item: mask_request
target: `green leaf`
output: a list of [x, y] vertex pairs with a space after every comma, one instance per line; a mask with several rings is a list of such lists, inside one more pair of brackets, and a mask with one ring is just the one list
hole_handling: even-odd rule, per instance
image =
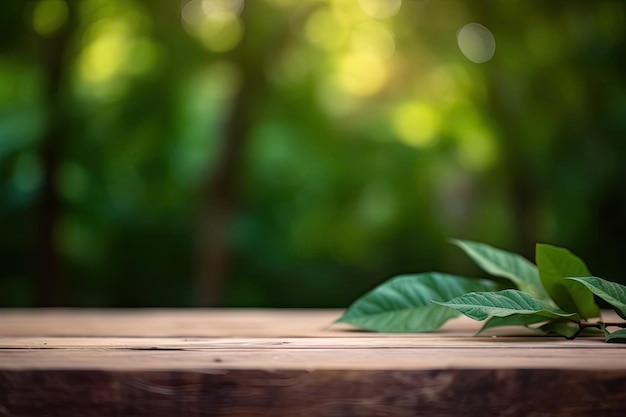
[[460, 248], [482, 269], [486, 272], [492, 275], [505, 278], [509, 280], [520, 290], [528, 293], [536, 298], [549, 304], [553, 303], [543, 286], [542, 286], [537, 267], [531, 262], [519, 255], [499, 249], [493, 247], [486, 244], [456, 239], [451, 241]]
[[626, 329], [622, 329], [610, 333], [605, 327], [604, 331], [605, 333], [605, 337], [607, 342], [618, 343], [626, 343]]
[[456, 311], [431, 303], [431, 300], [444, 301], [472, 291], [488, 291], [495, 288], [495, 284], [490, 281], [473, 279], [438, 273], [423, 273], [425, 274], [399, 276], [385, 282], [354, 302], [337, 322], [346, 323], [368, 330], [383, 332], [424, 332], [436, 330], [448, 320], [459, 315]]
[[579, 326], [574, 323], [570, 323], [562, 321], [551, 321], [539, 327], [534, 329], [538, 333], [550, 336], [562, 336], [569, 339], [576, 335], [579, 330]]
[[610, 304], [621, 318], [626, 319], [626, 286], [613, 282], [608, 281], [597, 277], [574, 277], [566, 279], [576, 281], [582, 284], [594, 294]]
[[486, 330], [490, 328], [506, 326], [517, 326], [519, 325], [526, 326], [547, 321], [549, 318], [543, 315], [539, 314], [513, 314], [508, 316], [502, 317], [493, 316], [487, 320], [483, 326], [477, 334], [479, 334]]
[[579, 336], [586, 337], [594, 337], [603, 336], [604, 334], [603, 330], [595, 327], [587, 327], [582, 330], [579, 334]]
[[592, 292], [580, 283], [563, 279], [567, 277], [587, 277], [591, 275], [583, 261], [566, 249], [544, 244], [536, 244], [536, 259], [541, 281], [546, 290], [559, 307], [569, 312], [577, 312], [583, 318], [599, 317], [600, 311], [594, 300]]
[[446, 306], [457, 310], [469, 317], [475, 320], [483, 320], [490, 316], [503, 317], [509, 316], [514, 314], [533, 315], [540, 315], [550, 318], [555, 318], [566, 317], [578, 321], [578, 316], [574, 313], [569, 313], [547, 306], [528, 294], [517, 290], [504, 290], [497, 292], [475, 292], [463, 295], [446, 302], [436, 302], [437, 304]]

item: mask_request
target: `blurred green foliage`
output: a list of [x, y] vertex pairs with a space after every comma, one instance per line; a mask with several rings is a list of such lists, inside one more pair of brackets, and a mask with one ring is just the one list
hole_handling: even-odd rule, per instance
[[[586, 1], [270, 0], [7, 0], [0, 5], [0, 306], [189, 306], [197, 303], [199, 266], [216, 244], [223, 246], [225, 267], [215, 279], [224, 282], [214, 304], [230, 306], [324, 307], [343, 306], [392, 275], [433, 270], [479, 275], [458, 251], [445, 242], [450, 236], [481, 241], [532, 257], [536, 240], [568, 247], [586, 260], [594, 274], [624, 283], [621, 248], [626, 229], [626, 2]], [[202, 227], [203, 222], [219, 221], [223, 207], [229, 210], [225, 240], [207, 238], [216, 226]], [[487, 28], [484, 32], [460, 31], [470, 23], [478, 23]], [[221, 166], [236, 179], [219, 181]], [[231, 155], [226, 151], [236, 138], [242, 143]], [[56, 296], [46, 294], [51, 284], [63, 290]], [[489, 49], [489, 34], [495, 39], [495, 55]], [[58, 272], [43, 279], [49, 265]]]

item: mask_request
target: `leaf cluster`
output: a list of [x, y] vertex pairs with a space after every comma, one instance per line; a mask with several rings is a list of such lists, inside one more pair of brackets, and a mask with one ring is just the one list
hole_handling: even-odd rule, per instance
[[[481, 243], [462, 240], [453, 240], [481, 269], [492, 277], [487, 279], [470, 278], [434, 272], [399, 276], [386, 281], [355, 301], [337, 321], [369, 330], [383, 332], [427, 332], [436, 330], [449, 320], [462, 314], [477, 321], [486, 320], [479, 333], [489, 328], [520, 325], [530, 328], [540, 334], [561, 336], [572, 339], [580, 335], [604, 334], [607, 342], [626, 342], [626, 322], [606, 323], [601, 320], [601, 313], [594, 297], [600, 298], [610, 305], [620, 317], [626, 320], [626, 287], [622, 285], [593, 276], [581, 259], [566, 249], [546, 244], [536, 244], [536, 265], [519, 255]], [[611, 331], [615, 326], [622, 329]]]

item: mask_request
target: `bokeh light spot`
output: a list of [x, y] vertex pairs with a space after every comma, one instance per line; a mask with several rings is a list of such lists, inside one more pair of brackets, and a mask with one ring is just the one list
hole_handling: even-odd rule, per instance
[[336, 72], [333, 78], [338, 87], [348, 93], [358, 96], [368, 96], [377, 93], [385, 84], [387, 76], [387, 70], [382, 59], [372, 54], [360, 53], [353, 53], [341, 57], [338, 62]]
[[475, 63], [483, 63], [491, 60], [494, 55], [496, 47], [495, 38], [489, 29], [482, 25], [477, 23], [470, 23], [461, 28], [457, 33], [457, 39], [458, 45], [461, 51], [466, 58]]
[[388, 18], [397, 14], [400, 9], [402, 4], [402, 0], [359, 0], [359, 3], [364, 12], [370, 16], [376, 18]]
[[65, 25], [69, 17], [69, 11], [68, 6], [65, 0], [42, 0], [37, 2], [33, 11], [32, 22], [35, 32], [42, 36], [47, 37], [53, 36], [56, 33]]
[[244, 0], [202, 0], [202, 4], [201, 6], [204, 13], [208, 16], [217, 14], [230, 13], [238, 15], [243, 11], [244, 5]]
[[330, 50], [335, 50], [342, 46], [347, 37], [347, 29], [341, 25], [339, 23], [328, 9], [324, 8], [317, 11], [308, 18], [305, 25], [305, 33], [308, 40], [313, 44], [323, 49]]
[[369, 17], [363, 10], [356, 1], [352, 0], [351, 1], [341, 0], [328, 0], [329, 6], [334, 19], [343, 25], [352, 26], [361, 21], [369, 19]]
[[181, 9], [181, 16], [184, 29], [191, 35], [195, 37], [208, 49], [213, 52], [226, 52], [235, 48], [243, 38], [244, 28], [239, 16], [243, 9], [244, 5], [243, 0], [191, 0]]
[[208, 17], [200, 26], [198, 34], [204, 46], [208, 49], [214, 52], [225, 52], [234, 49], [239, 43], [243, 36], [243, 26], [238, 16], [232, 13], [225, 13]]
[[181, 17], [184, 24], [195, 26], [201, 24], [204, 17], [206, 16], [204, 12], [203, 3], [201, 0], [192, 0], [184, 5], [181, 11]]
[[410, 102], [402, 105], [395, 111], [392, 118], [392, 122], [394, 129], [401, 140], [407, 144], [417, 147], [425, 147], [434, 144], [438, 138], [438, 133], [441, 123], [441, 118], [438, 112], [430, 106], [420, 102]]
[[100, 82], [105, 81], [117, 75], [124, 65], [128, 52], [128, 38], [120, 31], [108, 31], [87, 46], [81, 55], [80, 68], [81, 77], [90, 82]]
[[144, 10], [130, 2], [115, 2], [108, 0], [105, 5], [92, 1], [85, 3], [94, 9], [82, 10], [92, 18], [90, 24], [86, 26], [82, 40], [82, 49], [76, 61], [76, 70], [73, 82], [77, 95], [84, 99], [102, 102], [114, 102], [122, 98], [135, 78], [143, 77], [158, 69], [163, 63], [164, 48], [151, 35], [151, 20]]

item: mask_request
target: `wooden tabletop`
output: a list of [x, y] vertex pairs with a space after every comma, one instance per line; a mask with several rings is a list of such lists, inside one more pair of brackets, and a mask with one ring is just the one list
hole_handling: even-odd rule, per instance
[[503, 328], [473, 337], [481, 324], [464, 318], [451, 321], [438, 332], [427, 334], [384, 334], [365, 332], [332, 322], [342, 314], [340, 310], [49, 310], [0, 310], [0, 416], [260, 416], [496, 416], [568, 415], [626, 416], [626, 344], [606, 344], [602, 338], [581, 338], [574, 340], [533, 336], [523, 329]]

